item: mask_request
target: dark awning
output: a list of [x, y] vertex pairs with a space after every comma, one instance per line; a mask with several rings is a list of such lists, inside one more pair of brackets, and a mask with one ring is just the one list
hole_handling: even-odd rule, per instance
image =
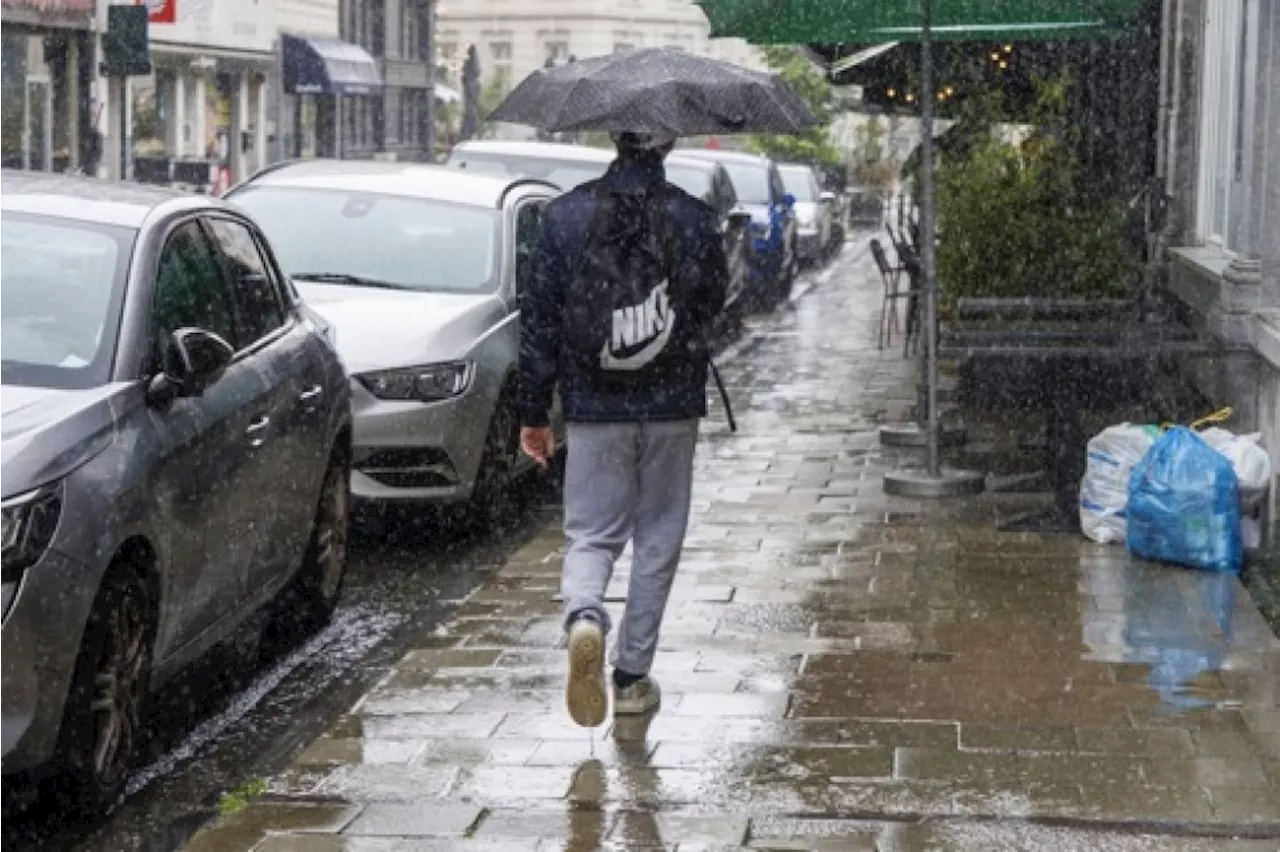
[[336, 40], [302, 37], [282, 34], [283, 82], [287, 94], [363, 95], [372, 94], [382, 89], [382, 82], [376, 61], [362, 48], [356, 45]]

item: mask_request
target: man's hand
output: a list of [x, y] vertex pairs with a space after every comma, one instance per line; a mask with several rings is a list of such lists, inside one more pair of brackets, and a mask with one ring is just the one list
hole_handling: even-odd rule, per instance
[[555, 453], [555, 439], [551, 427], [523, 427], [520, 434], [520, 442], [522, 450], [539, 464], [544, 470], [548, 469], [549, 462]]

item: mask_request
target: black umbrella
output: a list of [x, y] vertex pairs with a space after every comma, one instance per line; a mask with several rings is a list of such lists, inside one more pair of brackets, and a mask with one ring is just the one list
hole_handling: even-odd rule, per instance
[[793, 133], [818, 123], [807, 104], [775, 75], [754, 71], [728, 63], [666, 48], [648, 48], [586, 59], [559, 67], [539, 69], [522, 81], [490, 116], [492, 120], [530, 125], [554, 132], [591, 131], [630, 132], [682, 136], [743, 133]]

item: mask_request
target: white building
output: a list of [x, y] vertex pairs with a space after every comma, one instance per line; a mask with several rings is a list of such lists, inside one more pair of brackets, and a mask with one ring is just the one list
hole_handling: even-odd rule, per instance
[[[267, 126], [268, 80], [276, 64], [275, 44], [278, 25], [278, 0], [168, 0], [174, 5], [173, 22], [152, 21], [149, 28], [153, 73], [149, 78], [131, 78], [127, 105], [134, 175], [164, 167], [163, 162], [215, 162], [229, 166], [234, 177], [243, 176], [265, 162]], [[119, 178], [119, 123], [120, 95], [115, 81], [97, 80], [97, 102], [108, 105], [97, 117], [98, 127], [105, 135], [103, 174]], [[98, 31], [106, 31], [106, 3], [98, 6]]]
[[540, 0], [536, 3], [523, 3], [518, 0], [442, 0], [437, 11], [438, 28], [437, 57], [447, 73], [456, 78], [469, 44], [476, 44], [484, 83], [500, 80], [507, 88], [544, 65], [548, 57], [561, 61], [571, 56], [582, 58], [637, 48], [671, 46], [701, 55], [708, 55], [751, 67], [763, 67], [758, 51], [739, 39], [709, 39], [709, 25], [701, 9], [688, 0]]

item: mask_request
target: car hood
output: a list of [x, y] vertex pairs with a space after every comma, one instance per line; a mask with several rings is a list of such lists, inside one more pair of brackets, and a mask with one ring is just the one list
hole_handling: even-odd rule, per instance
[[130, 403], [127, 397], [135, 388], [130, 383], [118, 383], [90, 389], [71, 390], [5, 385], [0, 396], [0, 476], [3, 480], [2, 496], [7, 498], [63, 477], [95, 456], [111, 443], [118, 421]]
[[354, 286], [313, 283], [294, 279], [301, 298], [317, 313], [333, 325], [339, 354], [351, 374], [452, 360], [464, 357], [474, 344], [508, 314], [501, 297], [490, 294], [461, 294], [406, 292]]

